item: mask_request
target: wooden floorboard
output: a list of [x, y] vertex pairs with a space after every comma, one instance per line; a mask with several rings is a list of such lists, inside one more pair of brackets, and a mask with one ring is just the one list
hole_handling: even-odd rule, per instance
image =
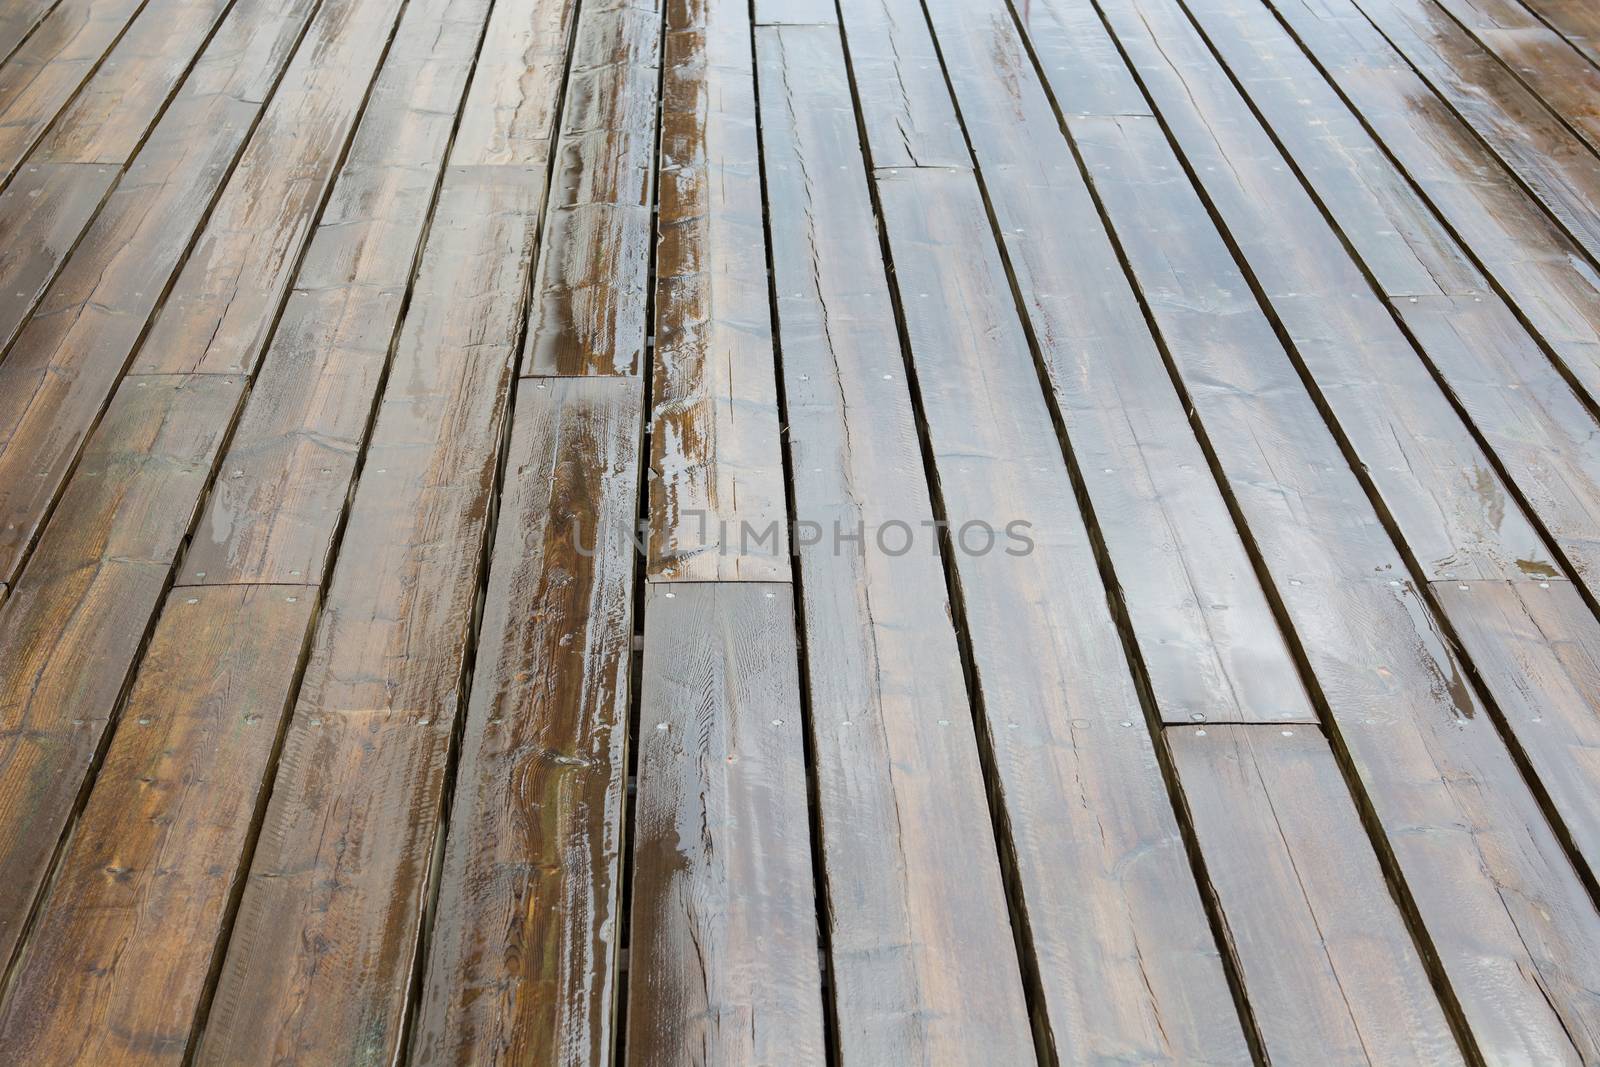
[[8, 1062], [436, 1064], [1563, 1063], [1600, 1062], [1600, 129], [1600, 13], [1563, 0], [0, 0], [0, 1045]]

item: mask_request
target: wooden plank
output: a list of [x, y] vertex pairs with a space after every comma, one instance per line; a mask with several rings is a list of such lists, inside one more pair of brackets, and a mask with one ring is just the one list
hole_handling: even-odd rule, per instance
[[238, 587], [175, 590], [170, 596], [83, 813], [76, 825], [0, 1010], [0, 1035], [9, 1055], [30, 1063], [180, 1064], [183, 1060], [279, 734], [315, 606], [310, 591], [291, 587]]
[[579, 28], [538, 267], [523, 364], [523, 374], [638, 374], [642, 369], [648, 324], [657, 115], [662, 23], [660, 10], [621, 3], [587, 9]]
[[1267, 1057], [1273, 1062], [1465, 1063], [1405, 922], [1394, 901], [1329, 746], [1316, 728], [1210, 724], [1167, 729], [1166, 738], [1208, 875]]
[[753, 0], [755, 24], [759, 26], [770, 25], [838, 25], [838, 15], [834, 0]]
[[32, 563], [0, 610], [0, 863], [8, 874], [0, 883], [0, 960], [10, 960], [30, 908], [119, 703], [151, 618], [161, 603], [172, 564], [194, 515], [193, 505], [208, 477], [228, 413], [244, 388], [240, 378], [129, 378], [124, 382], [81, 460], [80, 472], [43, 535]]
[[[1035, 1055], [965, 682], [935, 538], [932, 509], [838, 31], [832, 27], [758, 28], [757, 47], [763, 150], [796, 517], [816, 534], [797, 537], [822, 867], [829, 920], [831, 1008], [841, 1063], [1025, 1063]], [[950, 857], [961, 856], [962, 878], [950, 878]]]
[[[1276, 7], [1294, 36], [1251, 0], [1197, 0], [1186, 5], [1282, 139], [1298, 124], [1318, 123], [1317, 128], [1295, 142], [1294, 155], [1321, 198], [1336, 214], [1348, 200], [1370, 196], [1391, 221], [1384, 228], [1344, 227], [1345, 234], [1370, 266], [1388, 262], [1397, 242], [1382, 231], [1395, 228], [1413, 249], [1436, 240], [1436, 229], [1405, 206], [1412, 196], [1372, 155], [1375, 148], [1390, 157], [1471, 253], [1477, 267], [1491, 278], [1594, 401], [1600, 394], [1600, 279], [1578, 244], [1519, 186], [1515, 178], [1358, 13], [1338, 17], [1323, 6], [1287, 0]], [[1373, 267], [1389, 295], [1427, 295], [1437, 289], [1453, 295], [1480, 295], [1485, 285], [1457, 270], [1441, 272], [1434, 266], [1428, 279]], [[1345, 102], [1354, 110], [1372, 143], [1356, 132]], [[1359, 165], [1361, 182], [1351, 183], [1348, 172]], [[1271, 82], [1293, 89], [1273, 92]]]
[[273, 96], [240, 160], [150, 327], [133, 364], [133, 373], [253, 373], [277, 320], [305, 244], [328, 193], [403, 6], [402, 0], [369, 0], [351, 7], [336, 31], [308, 42], [316, 51], [316, 62], [292, 64]]
[[1181, 180], [1151, 181], [1130, 164], [1132, 140], [1119, 150], [1120, 169], [1095, 171], [1095, 185], [1207, 440], [1251, 533], [1331, 715], [1336, 744], [1348, 752], [1381, 835], [1377, 843], [1401, 876], [1442, 974], [1485, 1059], [1572, 1062], [1600, 1051], [1593, 1046], [1600, 927], [1589, 896], [1452, 652], [1407, 580], [1406, 566], [1289, 362], [1193, 187]]
[[[1243, 542], [1172, 384], [1160, 353], [1019, 33], [995, 3], [934, 4], [929, 7], [996, 222], [1103, 538], [1157, 705], [1165, 721], [1312, 722], [1316, 719]], [[1094, 63], [1076, 58], [1060, 65], [1076, 85], [1105, 86], [1089, 98], [1135, 115], [1136, 86], [1094, 77]], [[1058, 27], [1104, 62], [1121, 63], [1102, 28], [1075, 25], [1077, 4]]]
[[517, 1062], [612, 1063], [619, 940], [635, 560], [632, 538], [638, 503], [643, 389], [638, 379], [567, 379], [528, 382], [520, 387], [474, 678], [412, 1060], [418, 1063], [486, 1062], [499, 1054]]
[[872, 164], [877, 167], [971, 167], [971, 158], [949, 94], [925, 16], [917, 0], [853, 0], [842, 5], [843, 23], [852, 75]]
[[[978, 521], [1003, 531], [1014, 521], [1027, 522], [1025, 541], [1006, 542], [1006, 551], [953, 551], [994, 768], [996, 801], [1002, 808], [1022, 898], [1023, 932], [1039, 973], [1036, 1006], [1047, 1042], [1063, 1063], [1095, 1059], [1237, 1062], [1249, 1056], [1116, 627], [1012, 296], [973, 176], [961, 170], [915, 169], [879, 172], [878, 186], [947, 520], [954, 530]], [[1077, 590], [1070, 601], [1039, 590]]]
[[0, 63], [10, 57], [13, 52], [57, 4], [60, 0], [13, 0], [0, 13]]
[[[113, 391], [171, 272], [178, 267], [207, 205], [224, 180], [263, 101], [285, 67], [315, 5], [309, 0], [294, 0], [285, 7], [253, 8], [258, 17], [223, 26], [24, 328], [0, 368], [0, 577], [12, 580], [59, 493], [88, 434]], [[344, 2], [322, 9], [312, 44], [338, 23]]]
[[343, 536], [358, 552], [341, 555], [333, 574], [279, 774], [197, 1060], [203, 1063], [310, 1054], [352, 1063], [389, 1063], [398, 1055], [428, 899], [451, 740], [470, 665], [476, 602], [545, 184], [545, 169], [534, 153], [549, 145], [560, 85], [574, 9], [569, 0], [531, 0], [497, 6], [484, 39], [494, 46], [478, 63]]
[[342, 518], [445, 160], [452, 127], [465, 98], [472, 60], [490, 16], [488, 0], [413, 0], [400, 25], [333, 191], [321, 216], [266, 354], [184, 563], [180, 580], [186, 584], [252, 582], [321, 583]]
[[792, 1063], [823, 1063], [823, 1022], [792, 598], [786, 584], [737, 582], [654, 584], [647, 593], [636, 809], [627, 1046], [629, 1065]]
[[0, 193], [0, 232], [10, 238], [0, 250], [0, 356], [54, 277], [91, 217], [101, 205], [117, 176], [114, 168], [96, 165], [33, 164], [23, 167], [16, 179]]
[[17, 52], [0, 65], [0, 182], [10, 176], [46, 128], [105, 57], [129, 24], [145, 5], [145, 0], [63, 0], [43, 19]]
[[1415, 70], [1482, 139], [1592, 258], [1600, 254], [1600, 158], [1455, 22], [1424, 0], [1318, 0], [1333, 9], [1365, 14]]
[[1584, 0], [1524, 0], [1524, 5], [1541, 20], [1557, 32], [1573, 47], [1593, 63], [1600, 64], [1600, 23], [1592, 6]]
[[770, 306], [767, 286], [748, 4], [742, 0], [684, 0], [668, 4], [664, 57], [655, 328], [657, 342], [653, 375], [648, 573], [651, 580], [789, 580], [790, 569]]

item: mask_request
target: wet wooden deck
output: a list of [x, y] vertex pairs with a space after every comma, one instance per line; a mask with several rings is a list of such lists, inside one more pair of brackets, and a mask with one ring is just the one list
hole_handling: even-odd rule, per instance
[[1584, 0], [576, 0], [0, 0], [0, 1061], [19, 1064], [667, 1064], [1600, 1063], [1600, 8]]

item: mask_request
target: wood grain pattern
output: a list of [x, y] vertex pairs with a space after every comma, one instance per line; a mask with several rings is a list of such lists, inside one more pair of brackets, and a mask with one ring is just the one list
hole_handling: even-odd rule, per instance
[[55, 7], [59, 0], [15, 0], [0, 11], [0, 63], [10, 57], [14, 50], [23, 42], [39, 23]]
[[650, 472], [649, 577], [653, 580], [789, 580], [790, 570], [771, 317], [767, 287], [748, 4], [742, 0], [672, 0], [667, 11], [660, 147], [659, 224]]
[[823, 1062], [822, 1005], [809, 839], [799, 686], [790, 588], [780, 583], [658, 583], [647, 590], [635, 833], [627, 1047], [629, 1065], [808, 1063]]
[[200, 378], [131, 378], [124, 381], [82, 459], [77, 476], [45, 531], [32, 562], [0, 610], [0, 864], [8, 874], [0, 883], [0, 959], [9, 960], [85, 779], [116, 712], [150, 620], [161, 603], [173, 561], [194, 515], [194, 503], [207, 479], [229, 411], [242, 392], [242, 380], [217, 376]]
[[1328, 744], [1314, 727], [1210, 725], [1169, 728], [1165, 734], [1206, 867], [1266, 1055], [1274, 1062], [1465, 1063], [1404, 921], [1396, 907]]
[[197, 207], [210, 203], [242, 145], [261, 103], [285, 67], [315, 5], [309, 0], [293, 0], [280, 6], [254, 8], [258, 16], [224, 27], [193, 71], [20, 334], [0, 368], [0, 577], [12, 580], [70, 471], [85, 439], [111, 395], [171, 272], [177, 268], [201, 220]]
[[442, 871], [438, 908], [411, 1063], [526, 1062], [599, 1065], [612, 1063], [620, 917], [635, 558], [632, 539], [640, 481], [643, 387], [636, 379], [525, 380], [519, 391], [474, 677]]
[[245, 850], [315, 607], [310, 591], [292, 587], [177, 588], [169, 597], [84, 810], [72, 834], [0, 1011], [0, 1040], [19, 1063], [181, 1064]]
[[[929, 8], [958, 103], [963, 110], [985, 190], [1106, 546], [1157, 705], [1165, 721], [1312, 722], [1316, 719], [1244, 545], [1172, 384], [1154, 339], [1016, 27], [1004, 17], [999, 3], [934, 3]], [[1096, 77], [1092, 61], [1076, 56], [1061, 65], [1077, 85], [1106, 85], [1093, 99], [1113, 103], [1137, 95], [1137, 86]], [[1110, 41], [1068, 13], [1059, 30], [1103, 60], [1117, 61]]]
[[1561, 35], [1565, 41], [1594, 63], [1600, 64], [1600, 23], [1592, 6], [1581, 0], [1524, 0], [1524, 5], [1541, 20]]
[[520, 166], [457, 167], [449, 170], [343, 539], [352, 548], [335, 566], [259, 844], [198, 1056], [202, 1064], [261, 1057], [371, 1064], [392, 1063], [403, 1032], [424, 907], [428, 900], [450, 743], [466, 684], [484, 544], [514, 373], [514, 360], [545, 178]]
[[0, 359], [26, 317], [47, 288], [117, 177], [114, 168], [92, 165], [32, 164], [24, 167], [13, 182], [0, 193], [0, 232], [11, 238], [0, 250]]
[[[966, 688], [934, 532], [933, 513], [837, 28], [788, 26], [757, 29], [763, 148], [796, 515], [811, 533], [797, 538], [822, 867], [826, 887], [831, 996], [841, 1062], [855, 1064], [1025, 1062], [1035, 1055]], [[961, 856], [962, 877], [949, 876], [955, 855]]]
[[1037, 961], [1045, 1038], [1063, 1062], [1099, 1059], [1236, 1062], [1247, 1057], [1244, 1039], [1201, 902], [1073, 489], [973, 176], [961, 170], [914, 169], [879, 173], [878, 186], [947, 519], [955, 531], [973, 522], [1001, 530], [1025, 521], [1025, 539], [982, 552], [958, 545], [953, 554], [997, 778], [994, 787], [1018, 870], [1025, 936]]
[[133, 373], [253, 373], [274, 327], [303, 248], [327, 194], [403, 6], [402, 0], [367, 0], [337, 8], [327, 25], [315, 25], [301, 55], [315, 58], [291, 63], [154, 319], [133, 363]]
[[490, 17], [488, 0], [410, 0], [343, 167], [312, 237], [284, 308], [183, 565], [181, 581], [189, 584], [246, 582], [321, 583], [346, 504], [445, 161], [451, 130], [466, 93], [472, 58]]
[[945, 82], [937, 52], [923, 12], [917, 0], [853, 0], [840, 6], [855, 92], [874, 167], [971, 167], [971, 158]]
[[660, 72], [662, 17], [656, 6], [637, 6], [631, 1], [585, 7], [578, 29], [539, 263], [536, 272], [523, 367], [524, 374], [639, 374], [642, 370], [648, 323], [657, 114], [656, 93]]

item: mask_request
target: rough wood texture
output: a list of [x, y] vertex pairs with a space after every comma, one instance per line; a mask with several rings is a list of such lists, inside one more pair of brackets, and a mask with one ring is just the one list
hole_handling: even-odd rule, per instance
[[[1024, 1062], [1034, 1054], [956, 635], [952, 627], [915, 419], [882, 259], [837, 28], [786, 26], [760, 29], [757, 36], [763, 144], [796, 515], [811, 533], [797, 538], [822, 860], [830, 935], [832, 1000], [841, 1061], [849, 1064]], [[950, 878], [950, 856], [962, 856], [962, 878]]]
[[1523, 0], [1525, 6], [1541, 20], [1558, 32], [1570, 45], [1594, 63], [1600, 66], [1600, 19], [1592, 5], [1583, 0]]
[[1405, 922], [1396, 907], [1328, 744], [1315, 727], [1207, 725], [1169, 728], [1165, 734], [1201, 852], [1266, 1055], [1273, 1062], [1464, 1063]]
[[[964, 171], [917, 169], [880, 173], [878, 185], [947, 519], [954, 532], [971, 523], [989, 523], [1003, 540], [992, 551], [959, 537], [953, 554], [996, 773], [994, 789], [1018, 872], [1025, 938], [1037, 963], [1046, 1038], [1061, 1059], [1238, 1061], [1247, 1057], [1245, 1042], [1098, 571], [1012, 297], [972, 174]], [[1010, 536], [1012, 522], [1027, 522], [1019, 540]], [[1074, 590], [1073, 597], [1042, 595], [1045, 590]]]
[[639, 490], [643, 387], [634, 379], [524, 380], [519, 391], [473, 685], [442, 871], [438, 908], [411, 1063], [522, 1062], [599, 1065], [612, 1063], [620, 917], [635, 557], [631, 538]]
[[68, 843], [0, 1012], [0, 1040], [17, 1063], [180, 1064], [183, 1060], [243, 857], [315, 607], [310, 591], [293, 587], [177, 588], [170, 596], [81, 817]]
[[151, 618], [160, 604], [172, 563], [193, 517], [194, 503], [207, 479], [229, 410], [243, 390], [239, 378], [151, 378], [126, 379], [86, 451], [71, 489], [65, 495], [28, 568], [0, 610], [0, 868], [0, 960], [10, 960], [25, 919], [119, 703]]
[[117, 177], [115, 168], [93, 165], [30, 164], [0, 194], [0, 232], [8, 236], [7, 244], [0, 248], [0, 356], [57, 272]]
[[647, 591], [634, 853], [627, 1047], [629, 1065], [822, 1063], [823, 1016], [808, 822], [805, 816], [806, 784], [791, 590], [784, 583], [657, 583]]
[[643, 370], [652, 248], [651, 224], [656, 152], [656, 89], [660, 75], [661, 12], [631, 0], [613, 0], [610, 4], [586, 5], [579, 25], [537, 274], [522, 372], [526, 374], [638, 374]]
[[844, 30], [854, 86], [874, 167], [971, 167], [971, 158], [953, 106], [928, 25], [918, 0], [857, 0], [842, 5]]
[[46, 15], [55, 7], [58, 0], [13, 0], [0, 13], [0, 63], [8, 58]]
[[651, 522], [648, 572], [651, 580], [788, 580], [790, 572], [772, 330], [766, 272], [748, 3], [743, 0], [671, 0], [667, 11], [661, 141], [655, 355], [649, 493]]
[[337, 182], [319, 221], [210, 496], [182, 569], [182, 582], [223, 584], [241, 582], [320, 583], [345, 507], [444, 164], [444, 155], [490, 9], [487, 0], [411, 0]]
[[[477, 166], [449, 170], [344, 536], [358, 550], [340, 557], [329, 589], [281, 766], [198, 1058], [207, 1064], [263, 1056], [367, 1064], [391, 1063], [398, 1051], [431, 876], [450, 742], [466, 682], [484, 543], [514, 371], [515, 348], [543, 194], [543, 172], [510, 166]], [[498, 9], [531, 21], [540, 4]]]

